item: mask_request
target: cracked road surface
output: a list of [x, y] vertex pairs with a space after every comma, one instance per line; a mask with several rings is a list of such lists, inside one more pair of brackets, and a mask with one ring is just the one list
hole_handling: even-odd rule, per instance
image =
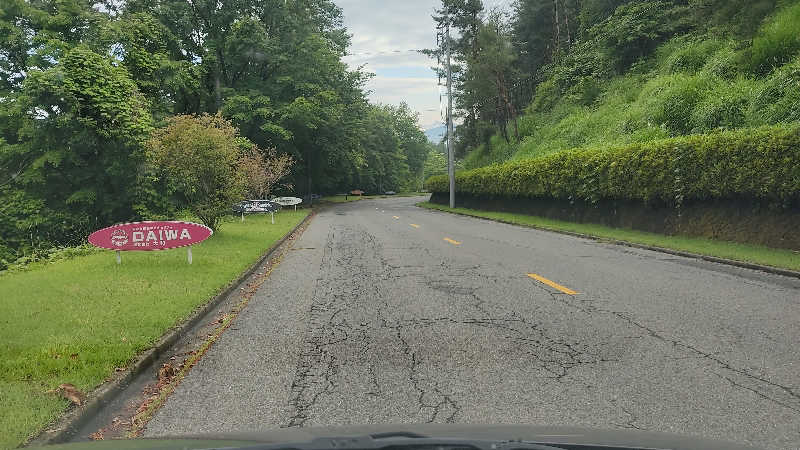
[[[442, 422], [564, 425], [661, 431], [740, 441], [767, 448], [800, 449], [800, 280], [552, 233], [421, 209], [413, 205], [422, 198], [393, 198], [338, 205], [319, 213], [235, 322], [192, 371], [147, 427], [147, 436], [329, 425]], [[532, 273], [577, 292], [574, 296], [527, 276]]]

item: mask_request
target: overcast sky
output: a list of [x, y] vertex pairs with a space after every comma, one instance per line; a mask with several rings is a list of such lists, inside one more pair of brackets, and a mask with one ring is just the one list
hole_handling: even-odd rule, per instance
[[[370, 96], [371, 101], [389, 104], [398, 104], [403, 101], [420, 114], [420, 126], [425, 130], [442, 122], [440, 112], [439, 89], [434, 71], [430, 69], [437, 62], [410, 50], [436, 47], [436, 36], [435, 25], [431, 16], [441, 0], [333, 0], [343, 9], [345, 25], [352, 36], [351, 55], [344, 59], [353, 69], [366, 63], [366, 70], [377, 74], [367, 86], [372, 92]], [[484, 0], [487, 10], [494, 6], [507, 7], [513, 0]]]

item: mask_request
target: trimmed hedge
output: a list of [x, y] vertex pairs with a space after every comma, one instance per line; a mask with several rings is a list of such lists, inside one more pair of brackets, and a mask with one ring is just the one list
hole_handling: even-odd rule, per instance
[[[681, 206], [684, 202], [723, 199], [747, 199], [776, 206], [790, 207], [800, 205], [800, 125], [784, 125], [689, 136], [632, 144], [623, 147], [607, 149], [574, 149], [538, 158], [516, 161], [460, 172], [456, 176], [456, 191], [483, 197], [547, 198], [594, 203], [604, 200], [626, 200], [641, 201], [649, 205]], [[447, 176], [434, 176], [427, 180], [426, 187], [432, 192], [448, 192]]]

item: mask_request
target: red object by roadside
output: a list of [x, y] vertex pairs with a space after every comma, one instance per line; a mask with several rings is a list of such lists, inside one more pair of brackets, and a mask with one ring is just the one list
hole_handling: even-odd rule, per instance
[[211, 236], [213, 232], [210, 228], [196, 223], [176, 221], [148, 221], [115, 225], [93, 232], [88, 239], [89, 243], [97, 247], [113, 250], [128, 251], [141, 251], [162, 250], [189, 246], [202, 242]]

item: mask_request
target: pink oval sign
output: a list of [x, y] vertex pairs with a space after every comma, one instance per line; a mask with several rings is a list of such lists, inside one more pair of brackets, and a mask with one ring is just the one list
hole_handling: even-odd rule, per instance
[[189, 222], [173, 221], [147, 221], [115, 225], [93, 232], [88, 239], [89, 243], [97, 247], [114, 250], [128, 251], [141, 250], [139, 251], [162, 250], [183, 247], [199, 243], [210, 237], [214, 233], [211, 229], [203, 225]]

